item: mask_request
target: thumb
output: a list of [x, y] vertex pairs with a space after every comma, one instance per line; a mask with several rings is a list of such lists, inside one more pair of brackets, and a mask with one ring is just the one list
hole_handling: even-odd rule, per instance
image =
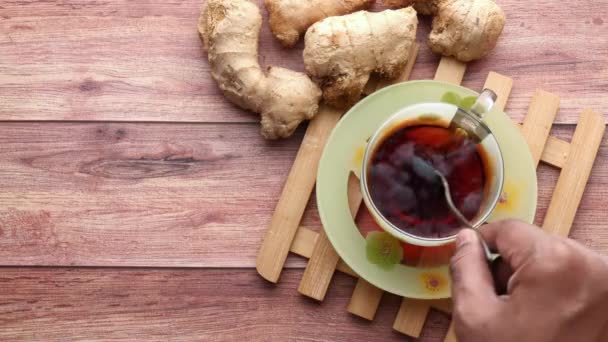
[[456, 254], [451, 258], [450, 268], [452, 279], [452, 293], [455, 306], [460, 304], [480, 307], [484, 307], [497, 297], [491, 272], [483, 250], [479, 236], [476, 232], [471, 229], [462, 229], [457, 236], [456, 245]]

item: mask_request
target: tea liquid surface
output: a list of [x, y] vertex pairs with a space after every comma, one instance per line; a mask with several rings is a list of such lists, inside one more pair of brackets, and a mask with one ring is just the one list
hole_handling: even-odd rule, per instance
[[368, 187], [373, 203], [383, 216], [401, 230], [420, 237], [439, 238], [452, 236], [462, 227], [456, 216], [451, 213], [445, 199], [441, 182], [429, 180], [429, 176], [412, 162], [415, 155], [431, 164], [447, 178], [454, 203], [469, 220], [473, 219], [479, 211], [483, 199], [486, 176], [484, 168], [483, 149], [469, 137], [455, 129], [429, 125], [410, 125], [396, 128], [393, 132], [387, 135], [374, 151], [368, 171]]

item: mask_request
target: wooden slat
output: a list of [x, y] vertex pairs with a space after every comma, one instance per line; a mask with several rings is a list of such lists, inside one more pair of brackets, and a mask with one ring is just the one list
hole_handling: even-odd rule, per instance
[[[559, 106], [559, 99], [554, 95], [538, 89], [524, 122], [528, 127], [545, 125], [543, 135], [548, 135]], [[534, 148], [535, 151], [542, 151], [540, 159], [549, 164], [558, 167], [562, 167], [565, 162], [569, 149], [569, 143], [552, 136], [545, 137], [546, 142], [543, 150], [539, 147]], [[491, 71], [486, 81], [484, 88], [492, 89], [498, 96], [495, 107], [504, 110], [512, 89], [513, 81], [511, 78]], [[535, 139], [539, 139], [538, 137], [534, 138], [535, 132], [527, 128], [524, 135]], [[552, 118], [549, 122], [542, 114], [547, 113], [547, 117]], [[549, 125], [549, 130], [547, 131], [546, 125]], [[536, 161], [538, 156], [533, 156]], [[536, 142], [540, 142], [541, 139]]]
[[[339, 256], [332, 246], [323, 229], [316, 240], [312, 254], [307, 265], [298, 289], [299, 293], [320, 301], [324, 299], [326, 293], [339, 260]], [[348, 181], [348, 193], [349, 207], [354, 220], [358, 212], [362, 201], [362, 195], [359, 180], [352, 172]]]
[[[126, 2], [72, 0], [68, 2], [31, 0], [26, 2], [2, 1], [0, 25], [2, 53], [0, 57], [0, 86], [3, 102], [0, 108], [0, 120], [90, 120], [212, 122], [256, 122], [259, 116], [237, 109], [223, 98], [209, 75], [209, 70], [196, 30], [196, 20], [203, 2], [199, 0]], [[499, 3], [506, 13], [514, 13], [496, 48], [489, 56], [475, 63], [474, 72], [467, 74], [467, 83], [476, 87], [482, 84], [488, 70], [500, 70], [520, 81], [508, 111], [520, 122], [529, 104], [528, 98], [535, 88], [550, 84], [552, 91], [564, 97], [558, 123], [575, 123], [581, 107], [605, 108], [607, 43], [595, 38], [604, 36], [606, 24], [599, 20], [598, 13], [608, 13], [608, 1], [586, 0], [574, 9], [557, 8], [552, 0], [535, 1], [522, 10], [520, 0], [503, 0]], [[265, 24], [261, 27], [260, 58], [263, 65], [275, 65], [303, 71], [302, 44], [293, 49], [283, 49]], [[431, 79], [436, 69], [437, 59], [425, 45], [415, 71], [415, 79]], [[428, 36], [429, 25], [420, 24], [420, 37]], [[547, 20], [538, 20], [538, 13], [547, 14]], [[564, 35], [559, 26], [569, 27], [568, 35]], [[381, 10], [381, 1], [377, 1], [376, 10]], [[261, 10], [267, 24], [267, 11]]]
[[560, 98], [554, 94], [538, 89], [534, 95], [527, 114], [522, 125], [522, 133], [528, 144], [535, 166], [537, 166], [540, 161], [555, 118], [559, 109]]
[[292, 244], [289, 251], [306, 258], [310, 258], [312, 255], [314, 247], [320, 234], [306, 227], [300, 226], [297, 231], [296, 235]]
[[268, 281], [276, 283], [284, 266], [290, 247], [315, 184], [319, 160], [327, 139], [343, 113], [343, 111], [334, 109], [326, 105], [322, 105], [317, 115], [310, 123], [288, 177], [266, 233], [257, 258], [256, 267], [259, 274]]
[[490, 89], [494, 91], [497, 95], [497, 99], [494, 107], [504, 111], [507, 102], [511, 93], [513, 85], [513, 79], [495, 72], [490, 72], [488, 76], [484, 85], [483, 89]]
[[373, 319], [377, 310], [384, 291], [378, 288], [362, 279], [359, 279], [356, 288], [352, 295], [351, 300], [352, 305], [349, 305], [347, 309], [350, 313], [369, 320]]
[[[304, 132], [300, 130], [294, 139], [279, 143], [267, 143], [259, 135], [257, 125], [194, 125], [115, 123], [5, 123], [0, 124], [0, 251], [0, 265], [156, 267], [255, 267], [256, 255], [267, 224]], [[602, 226], [608, 219], [608, 211], [601, 210], [608, 192], [608, 168], [603, 167], [608, 161], [608, 137], [603, 142], [576, 221], [572, 237], [600, 252], [608, 254], [608, 231]], [[555, 169], [543, 165], [538, 171], [539, 189], [539, 213], [545, 213], [558, 175]], [[320, 230], [320, 221], [312, 202], [301, 224], [313, 230]], [[575, 127], [557, 126], [553, 134], [561, 140], [570, 140]], [[305, 260], [295, 257], [288, 259], [287, 267], [305, 267]]]
[[600, 114], [588, 109], [583, 112], [572, 139], [569, 153], [560, 175], [544, 220], [543, 227], [546, 231], [567, 237], [569, 233], [589, 178], [605, 129], [605, 121]]
[[541, 160], [551, 165], [556, 167], [561, 168], [565, 165], [570, 149], [570, 144], [563, 140], [557, 138], [553, 136], [549, 136], [546, 143], [544, 150], [541, 156]]
[[451, 322], [449, 326], [449, 328], [447, 334], [444, 339], [443, 342], [458, 342], [458, 340], [456, 337], [456, 335], [454, 329], [455, 327], [453, 322]]
[[[399, 298], [387, 295], [378, 314], [378, 320], [372, 324], [361, 324], [345, 311], [354, 283], [353, 279], [343, 275], [334, 276], [331, 292], [322, 307], [312, 301], [299, 299], [293, 293], [301, 276], [302, 270], [286, 270], [282, 277], [280, 286], [270, 286], [249, 269], [236, 270], [220, 269], [177, 270], [137, 269], [73, 269], [7, 268], [0, 271], [0, 341], [9, 341], [236, 341], [326, 341], [339, 342], [362, 341], [403, 341], [403, 337], [391, 331], [391, 321], [399, 305]], [[434, 314], [425, 328], [425, 342], [440, 342], [447, 321], [444, 315]]]
[[441, 300], [437, 300], [431, 301], [431, 307], [444, 313], [450, 314], [452, 311], [452, 300], [450, 299], [443, 299]]
[[351, 296], [347, 311], [360, 317], [369, 320], [373, 320], [376, 315], [380, 302], [384, 292], [361, 278], [358, 280], [354, 290]]
[[442, 57], [434, 77], [434, 80], [438, 81], [442, 81], [455, 84], [460, 85], [464, 76], [466, 69], [466, 64], [459, 61], [451, 57]]
[[408, 298], [403, 298], [398, 314], [393, 325], [393, 329], [403, 334], [414, 337], [419, 337], [421, 333], [430, 310], [430, 301], [410, 299]]
[[[298, 255], [307, 259], [311, 258], [316, 241], [319, 237], [319, 233], [316, 232], [308, 228], [301, 226], [299, 228], [293, 243], [291, 247], [290, 251]], [[358, 275], [347, 265], [341, 260], [339, 260], [336, 266], [336, 270], [337, 270], [353, 277], [358, 277]]]
[[[299, 131], [293, 139], [280, 143], [269, 143], [260, 138], [258, 125], [189, 125], [117, 123], [5, 123], [0, 123], [0, 265], [60, 266], [225, 267], [254, 267], [256, 253], [269, 217], [303, 133]], [[306, 225], [318, 227], [318, 219], [307, 219]], [[291, 261], [290, 266], [305, 264]]]
[[511, 93], [513, 82], [511, 78], [494, 72], [490, 72], [486, 81], [484, 85], [483, 89], [489, 89], [495, 92], [497, 96], [497, 101], [494, 107], [500, 110], [504, 110]]

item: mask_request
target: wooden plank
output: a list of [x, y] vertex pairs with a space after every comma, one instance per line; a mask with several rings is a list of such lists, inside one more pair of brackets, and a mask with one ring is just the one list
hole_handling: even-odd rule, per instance
[[568, 236], [585, 189], [605, 131], [605, 121], [600, 114], [588, 109], [583, 112], [572, 139], [568, 156], [554, 191], [553, 196], [545, 217], [543, 228], [549, 232], [564, 236]]
[[458, 340], [456, 337], [455, 331], [455, 327], [453, 322], [451, 322], [449, 326], [447, 334], [444, 339], [443, 342], [458, 342]]
[[308, 259], [312, 257], [314, 247], [320, 234], [306, 227], [300, 226], [297, 231], [296, 235], [289, 251], [296, 254]]
[[[0, 124], [0, 264], [5, 265], [36, 265], [224, 267], [253, 267], [263, 230], [285, 178], [303, 132], [299, 131], [294, 139], [281, 143], [269, 143], [260, 138], [257, 125], [193, 125], [105, 123], [5, 123]], [[311, 225], [318, 226], [318, 221], [308, 220]]]
[[495, 92], [497, 96], [497, 100], [494, 107], [500, 110], [504, 110], [507, 102], [510, 96], [513, 84], [513, 80], [509, 77], [499, 74], [495, 72], [490, 72], [482, 89], [489, 89]]
[[[223, 98], [209, 75], [209, 69], [195, 28], [202, 0], [132, 2], [71, 0], [67, 2], [47, 1], [3, 1], [0, 25], [2, 54], [0, 58], [0, 87], [3, 101], [0, 107], [0, 120], [84, 120], [214, 122], [257, 122], [258, 116], [235, 108]], [[524, 11], [519, 0], [501, 0], [500, 5], [509, 15], [508, 30], [504, 31], [497, 47], [490, 55], [474, 64], [472, 72], [467, 75], [466, 86], [479, 90], [489, 70], [499, 70], [519, 81], [508, 111], [518, 121], [523, 120], [530, 94], [537, 88], [550, 84], [552, 91], [563, 97], [562, 110], [558, 118], [558, 123], [575, 123], [581, 107], [604, 108], [608, 91], [606, 68], [608, 43], [595, 37], [604, 37], [606, 24], [597, 13], [608, 13], [608, 2], [597, 0], [585, 0], [584, 5], [569, 9], [556, 7], [553, 0], [540, 0], [527, 5]], [[260, 49], [262, 64], [281, 66], [303, 71], [302, 42], [295, 49], [284, 49], [271, 34], [268, 25], [263, 25]], [[437, 57], [424, 45], [414, 73], [414, 79], [431, 79], [436, 70]], [[428, 36], [429, 26], [420, 24], [419, 37]], [[538, 21], [538, 13], [548, 14], [546, 18]], [[560, 27], [569, 27], [568, 35], [563, 34]], [[267, 11], [261, 10], [265, 20]]]
[[545, 148], [541, 156], [541, 160], [548, 164], [556, 167], [561, 168], [565, 165], [568, 155], [570, 151], [570, 143], [552, 136], [549, 136], [546, 143]]
[[[298, 255], [307, 259], [310, 259], [312, 255], [315, 243], [320, 234], [307, 228], [302, 226], [298, 228], [298, 232], [291, 247], [290, 251]], [[339, 260], [336, 266], [336, 270], [351, 276], [354, 277], [358, 277], [358, 275], [347, 265], [341, 260]]]
[[[569, 149], [569, 143], [552, 136], [548, 135], [559, 106], [559, 99], [554, 95], [538, 89], [532, 104], [529, 109], [524, 123], [529, 127], [536, 126], [543, 127], [543, 135], [547, 135], [545, 144], [542, 150], [539, 145], [534, 147], [535, 151], [542, 151], [540, 159], [549, 164], [558, 167], [562, 167], [565, 162]], [[513, 85], [513, 80], [509, 77], [494, 72], [490, 72], [484, 85], [483, 89], [492, 89], [498, 96], [497, 101], [495, 106], [501, 110], [505, 109], [507, 100], [509, 99]], [[524, 130], [524, 135], [533, 139], [539, 139], [530, 128]], [[536, 155], [533, 159], [537, 160], [540, 156]], [[551, 121], [545, 119], [551, 117]], [[546, 114], [546, 118], [542, 116]]]
[[[557, 168], [562, 168], [566, 161], [570, 148], [570, 143], [566, 141], [550, 135], [547, 138], [545, 146], [539, 159], [544, 162]], [[520, 130], [524, 127], [520, 125]]]
[[[294, 296], [294, 290], [302, 274], [302, 270], [285, 270], [280, 286], [270, 286], [250, 270], [204, 269], [195, 270], [117, 269], [74, 269], [6, 268], [0, 270], [0, 341], [88, 341], [101, 339], [110, 341], [297, 341], [403, 341], [403, 337], [391, 331], [390, 322], [399, 305], [399, 299], [393, 295], [385, 297], [376, 322], [361, 324], [344, 310], [349, 300], [354, 280], [344, 275], [335, 275], [330, 295], [321, 308], [317, 303]], [[447, 323], [445, 315], [433, 314], [426, 326], [423, 342], [440, 342]]]
[[[213, 79], [195, 26], [203, 3], [197, 0], [156, 2], [129, 4], [119, 1], [96, 2], [73, 0], [61, 6], [55, 2], [29, 1], [25, 4], [3, 2], [0, 21], [0, 32], [6, 32], [0, 38], [3, 53], [0, 62], [2, 101], [0, 108], [0, 120], [54, 120], [204, 122], [259, 122], [259, 116], [237, 108], [224, 98]], [[302, 49], [285, 49], [274, 39], [267, 25], [263, 25], [260, 47], [263, 65], [278, 65], [303, 72]], [[262, 10], [265, 22], [267, 18], [266, 10]], [[37, 58], [23, 58], [23, 56], [37, 56]]]
[[554, 94], [538, 89], [534, 95], [527, 114], [524, 120], [522, 128], [522, 133], [528, 144], [535, 166], [537, 166], [540, 161], [555, 118], [559, 109], [560, 98]]
[[[267, 224], [304, 132], [300, 130], [295, 138], [279, 143], [268, 143], [259, 136], [257, 125], [197, 125], [110, 123], [5, 123], [0, 123], [0, 265], [60, 266], [179, 267], [255, 267], [255, 259]], [[605, 137], [576, 219], [571, 237], [601, 253], [608, 253], [608, 230], [604, 229], [608, 214], [602, 207], [608, 192], [608, 148], [608, 138]], [[558, 171], [543, 164], [538, 172], [539, 186], [539, 217], [543, 217], [557, 180]], [[310, 202], [308, 213], [300, 224], [313, 230], [319, 230], [321, 226], [314, 201]], [[553, 133], [558, 139], [570, 141], [575, 127], [557, 126]], [[305, 260], [295, 257], [288, 260], [287, 267], [305, 267]]]
[[309, 125], [278, 202], [257, 257], [256, 268], [259, 274], [268, 281], [276, 283], [279, 278], [303, 214], [316, 180], [318, 164], [327, 139], [340, 118], [344, 112], [322, 105], [316, 117], [311, 121]]
[[[312, 254], [307, 265], [298, 289], [300, 293], [317, 300], [322, 301], [325, 296], [337, 265], [340, 258], [331, 244], [323, 229], [316, 240]], [[348, 194], [349, 206], [353, 218], [355, 218], [359, 210], [362, 200], [362, 195], [358, 178], [352, 172], [348, 181]]]
[[440, 300], [433, 300], [431, 304], [432, 308], [440, 311], [444, 313], [449, 314], [452, 312], [452, 300], [450, 299], [444, 299]]
[[384, 292], [361, 278], [358, 280], [349, 302], [347, 309], [347, 311], [355, 315], [370, 321], [374, 319]]
[[435, 74], [434, 80], [438, 81], [442, 81], [455, 84], [460, 85], [466, 71], [466, 64], [459, 61], [451, 57], [442, 57], [438, 66], [437, 70]]
[[510, 96], [513, 85], [513, 79], [495, 72], [490, 72], [488, 76], [484, 85], [483, 89], [490, 89], [494, 91], [497, 95], [497, 100], [494, 106], [504, 112], [505, 107]]
[[403, 334], [418, 338], [421, 333], [430, 310], [430, 305], [429, 301], [412, 299], [408, 298], [403, 298], [397, 317], [394, 322], [393, 329]]

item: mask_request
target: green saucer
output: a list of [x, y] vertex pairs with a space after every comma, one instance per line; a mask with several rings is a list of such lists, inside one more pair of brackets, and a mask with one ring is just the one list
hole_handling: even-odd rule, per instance
[[[329, 138], [320, 162], [316, 189], [319, 214], [328, 237], [340, 257], [360, 276], [378, 288], [405, 297], [421, 299], [438, 299], [450, 297], [450, 279], [447, 265], [439, 267], [412, 267], [399, 263], [388, 267], [369, 257], [368, 247], [379, 244], [377, 234], [361, 233], [351, 216], [347, 196], [347, 184], [351, 171], [359, 177], [366, 142], [385, 120], [402, 108], [416, 103], [466, 100], [472, 96], [479, 96], [474, 91], [451, 84], [434, 81], [411, 81], [392, 86], [377, 92], [361, 101], [342, 118]], [[490, 221], [508, 218], [515, 218], [531, 223], [535, 216], [537, 197], [537, 184], [535, 167], [527, 145], [518, 128], [503, 111], [494, 110], [485, 116], [484, 120], [496, 136], [502, 150], [505, 169], [505, 179], [501, 201], [491, 216]], [[393, 260], [404, 254], [400, 252], [389, 255]], [[372, 235], [376, 237], [365, 240]]]

